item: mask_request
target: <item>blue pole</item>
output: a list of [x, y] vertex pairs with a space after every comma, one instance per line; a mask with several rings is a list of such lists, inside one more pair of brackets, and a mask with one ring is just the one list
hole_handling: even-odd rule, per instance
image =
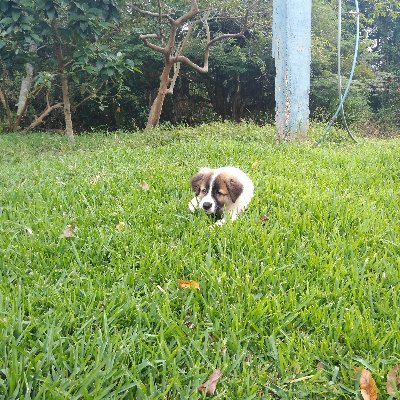
[[279, 139], [284, 140], [302, 139], [307, 137], [309, 122], [310, 65], [311, 61], [311, 0], [273, 0], [273, 56], [275, 60], [276, 73], [275, 84], [276, 115], [275, 120]]

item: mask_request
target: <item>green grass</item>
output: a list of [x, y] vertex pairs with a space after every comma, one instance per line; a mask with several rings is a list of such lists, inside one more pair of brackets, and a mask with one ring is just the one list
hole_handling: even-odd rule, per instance
[[[0, 399], [200, 399], [196, 389], [216, 367], [223, 371], [214, 399], [360, 399], [353, 367], [362, 366], [372, 371], [383, 399], [387, 371], [400, 362], [400, 210], [400, 141], [363, 141], [359, 144], [325, 144], [318, 149], [306, 144], [275, 144], [273, 129], [250, 125], [215, 124], [191, 129], [158, 130], [153, 133], [81, 136], [72, 147], [63, 137], [39, 134], [0, 136]], [[214, 229], [205, 213], [190, 214], [186, 205], [191, 198], [189, 179], [199, 166], [236, 165], [250, 173], [257, 191], [249, 209], [238, 221]], [[201, 290], [178, 288], [177, 279], [191, 279], [199, 281]], [[66, 225], [72, 223], [77, 225], [74, 238], [59, 238]], [[151, 186], [147, 192], [139, 186], [143, 180]], [[120, 221], [126, 224], [120, 232], [115, 227]]]

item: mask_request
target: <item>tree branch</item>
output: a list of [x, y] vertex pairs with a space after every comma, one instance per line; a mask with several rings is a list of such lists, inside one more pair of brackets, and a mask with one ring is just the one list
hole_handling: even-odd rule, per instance
[[202, 67], [188, 59], [187, 57], [178, 55], [180, 56], [175, 57], [174, 62], [182, 62], [198, 72], [203, 73], [208, 73], [210, 47], [216, 43], [222, 40], [233, 38], [243, 37], [245, 32], [247, 31], [247, 24], [249, 11], [247, 11], [245, 17], [243, 26], [240, 32], [231, 34], [223, 34], [212, 39], [211, 40], [211, 36], [208, 21], [208, 12], [203, 19], [203, 24], [206, 32], [206, 36], [207, 42], [204, 52], [204, 56], [203, 67]]
[[145, 45], [146, 46], [152, 49], [165, 55], [167, 54], [167, 52], [166, 48], [161, 47], [154, 44], [148, 41], [149, 38], [155, 38], [159, 39], [160, 38], [158, 34], [143, 34], [145, 35], [140, 35], [139, 37], [143, 42]]
[[133, 10], [143, 15], [158, 18], [165, 19], [171, 24], [175, 23], [174, 22], [174, 20], [170, 15], [166, 14], [163, 14], [160, 12], [157, 13], [144, 10], [135, 5], [133, 5], [131, 6]]
[[28, 132], [27, 131], [35, 128], [43, 122], [44, 118], [48, 116], [52, 110], [63, 107], [63, 103], [57, 103], [49, 107], [49, 104], [47, 104], [45, 110], [37, 117], [35, 119], [28, 127], [23, 130], [24, 132]]
[[191, 18], [199, 13], [200, 11], [198, 7], [198, 5], [197, 0], [191, 0], [191, 6], [190, 10], [179, 18], [173, 21], [173, 25], [176, 27], [178, 27], [182, 25]]
[[174, 63], [174, 74], [172, 78], [170, 81], [168, 89], [167, 88], [166, 94], [173, 94], [173, 93], [177, 78], [179, 76], [180, 68], [181, 63]]

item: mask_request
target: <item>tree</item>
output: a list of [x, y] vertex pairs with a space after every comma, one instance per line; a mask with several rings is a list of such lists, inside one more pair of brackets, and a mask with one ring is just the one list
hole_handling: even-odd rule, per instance
[[[61, 0], [57, 1], [51, 0], [0, 0], [0, 9], [5, 17], [0, 20], [0, 26], [5, 33], [4, 38], [0, 43], [1, 58], [15, 61], [21, 53], [25, 53], [25, 58], [28, 59], [26, 48], [29, 48], [29, 53], [41, 54], [43, 59], [49, 60], [46, 67], [53, 70], [53, 76], [59, 77], [61, 85], [62, 97], [62, 103], [50, 104], [50, 92], [46, 91], [46, 108], [28, 128], [36, 127], [55, 108], [63, 107], [66, 133], [71, 142], [74, 138], [71, 109], [69, 81], [75, 62], [76, 48], [80, 49], [86, 47], [97, 40], [108, 26], [108, 21], [115, 19], [118, 14], [115, 0], [77, 0], [73, 1]], [[39, 79], [33, 77], [33, 66], [27, 61], [25, 65], [26, 75], [22, 82], [18, 104], [17, 116], [15, 120], [4, 90], [1, 90], [0, 97], [9, 119], [15, 121], [8, 126], [10, 130], [18, 129], [23, 115], [26, 110], [28, 99], [33, 97], [31, 90], [33, 81]], [[3, 75], [7, 76], [7, 71], [3, 67]], [[55, 57], [56, 66], [52, 61]]]
[[[158, 12], [144, 10], [137, 6], [133, 6], [133, 10], [143, 15], [157, 19], [158, 23], [157, 29], [158, 33], [142, 34], [140, 37], [146, 46], [164, 56], [164, 67], [160, 77], [160, 83], [157, 95], [152, 104], [149, 114], [147, 124], [147, 128], [152, 128], [158, 124], [163, 107], [166, 94], [173, 94], [175, 84], [180, 71], [181, 63], [184, 63], [195, 71], [202, 73], [207, 73], [209, 68], [209, 61], [210, 49], [212, 45], [225, 39], [242, 37], [247, 29], [247, 24], [248, 12], [245, 16], [240, 31], [235, 33], [220, 34], [212, 39], [209, 24], [210, 10], [201, 11], [197, 0], [191, 0], [190, 9], [177, 18], [173, 16], [173, 12], [164, 12], [160, 1], [158, 5]], [[183, 55], [187, 47], [195, 26], [198, 27], [201, 22], [205, 32], [205, 44], [203, 58], [203, 67]], [[169, 32], [167, 37], [164, 30], [167, 24]], [[155, 44], [149, 40], [157, 40], [161, 43]]]

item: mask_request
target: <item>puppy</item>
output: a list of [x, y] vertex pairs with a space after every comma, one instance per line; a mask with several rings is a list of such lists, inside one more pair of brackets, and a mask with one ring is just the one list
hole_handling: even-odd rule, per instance
[[201, 208], [208, 214], [214, 214], [224, 217], [215, 224], [222, 225], [226, 220], [227, 215], [233, 222], [242, 211], [246, 209], [252, 198], [254, 193], [254, 186], [250, 178], [241, 170], [235, 167], [226, 167], [211, 169], [206, 167], [200, 169], [191, 179], [191, 185], [192, 189], [196, 195], [189, 203], [189, 208], [192, 212], [197, 208]]

